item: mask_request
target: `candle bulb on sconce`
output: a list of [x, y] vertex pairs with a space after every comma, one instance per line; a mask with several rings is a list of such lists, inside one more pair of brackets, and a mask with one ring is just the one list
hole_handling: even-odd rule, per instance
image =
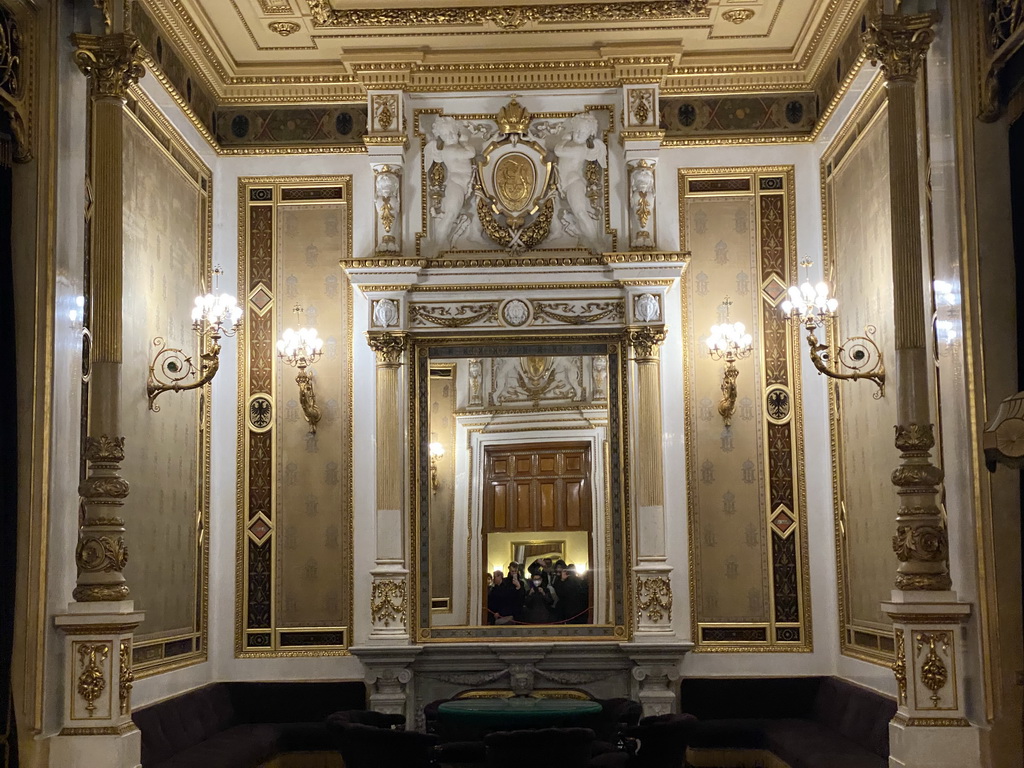
[[300, 404], [306, 419], [310, 426], [310, 433], [315, 435], [317, 424], [321, 418], [321, 411], [317, 405], [312, 375], [306, 371], [307, 367], [321, 358], [323, 353], [323, 340], [319, 337], [315, 328], [301, 326], [302, 308], [297, 304], [293, 309], [299, 325], [298, 329], [287, 328], [277, 343], [278, 355], [283, 362], [298, 369], [296, 380], [299, 388]]
[[[208, 343], [208, 348], [200, 352], [200, 363], [198, 369], [190, 356], [185, 355], [181, 349], [168, 347], [162, 337], [154, 338], [153, 345], [159, 348], [150, 366], [147, 386], [149, 409], [155, 412], [161, 410], [154, 404], [158, 395], [166, 391], [180, 392], [199, 388], [212, 381], [219, 367], [220, 342], [221, 336], [234, 336], [241, 323], [243, 310], [239, 307], [235, 298], [229, 294], [216, 294], [218, 278], [223, 272], [219, 266], [213, 269], [214, 291], [201, 296], [196, 297], [191, 315], [193, 329], [198, 337], [201, 349]], [[185, 381], [195, 375], [195, 380]]]
[[[807, 328], [811, 362], [818, 372], [832, 378], [844, 380], [868, 379], [874, 382], [879, 388], [874, 397], [879, 400], [884, 394], [885, 373], [881, 350], [870, 336], [877, 330], [872, 326], [866, 326], [865, 335], [852, 337], [842, 342], [833, 352], [828, 341], [819, 342], [814, 332], [821, 326], [827, 331], [837, 315], [838, 300], [830, 295], [830, 286], [822, 280], [813, 286], [806, 278], [800, 286], [791, 286], [788, 290], [788, 299], [781, 304], [781, 310], [791, 321]], [[807, 258], [800, 262], [806, 273], [813, 263]], [[829, 367], [833, 357], [845, 371]]]
[[727, 296], [722, 303], [725, 308], [725, 322], [711, 327], [711, 334], [706, 341], [710, 357], [715, 361], [722, 360], [726, 361], [721, 388], [723, 396], [717, 407], [726, 427], [731, 427], [731, 419], [736, 407], [738, 370], [735, 365], [736, 361], [745, 358], [751, 354], [753, 340], [751, 334], [747, 333], [744, 324], [740, 322], [732, 323], [728, 322], [731, 300]]

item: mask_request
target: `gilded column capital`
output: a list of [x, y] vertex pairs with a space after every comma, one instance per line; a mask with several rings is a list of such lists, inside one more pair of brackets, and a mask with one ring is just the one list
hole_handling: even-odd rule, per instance
[[82, 34], [72, 35], [71, 39], [76, 48], [74, 55], [75, 61], [81, 71], [90, 79], [92, 97], [125, 99], [129, 87], [134, 84], [144, 75], [143, 56], [140, 42], [134, 35], [120, 33], [102, 36]]
[[635, 359], [638, 363], [658, 361], [660, 353], [660, 346], [664, 341], [666, 334], [663, 327], [644, 326], [644, 327], [627, 329], [626, 334], [627, 341], [633, 346]]
[[919, 68], [935, 35], [934, 27], [939, 17], [936, 12], [912, 15], [883, 14], [870, 23], [862, 38], [865, 45], [865, 54], [872, 64], [880, 64], [884, 76], [887, 81], [915, 81]]
[[407, 335], [400, 333], [383, 332], [378, 334], [367, 334], [367, 343], [376, 354], [378, 366], [387, 367], [396, 367], [400, 365], [402, 356], [407, 347]]

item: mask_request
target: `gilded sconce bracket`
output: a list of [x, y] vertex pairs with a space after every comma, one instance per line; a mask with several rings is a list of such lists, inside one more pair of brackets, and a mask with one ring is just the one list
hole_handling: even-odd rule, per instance
[[743, 323], [729, 323], [729, 309], [733, 302], [726, 296], [721, 305], [725, 322], [712, 326], [711, 333], [706, 342], [710, 357], [714, 360], [724, 360], [726, 364], [724, 369], [721, 389], [723, 396], [718, 405], [718, 409], [726, 427], [731, 427], [731, 419], [736, 409], [737, 391], [736, 383], [739, 373], [735, 363], [751, 355], [753, 340], [751, 334], [747, 333]]
[[317, 406], [312, 374], [307, 372], [307, 367], [319, 360], [323, 354], [323, 340], [319, 337], [315, 328], [301, 326], [303, 308], [297, 304], [293, 309], [299, 322], [299, 328], [295, 330], [291, 328], [285, 330], [281, 340], [277, 342], [278, 354], [283, 362], [298, 369], [296, 380], [299, 389], [300, 403], [304, 416], [310, 427], [310, 434], [315, 434], [317, 424], [321, 418], [321, 409]]
[[296, 377], [300, 396], [300, 405], [306, 419], [310, 426], [310, 433], [315, 434], [317, 425], [321, 418], [321, 409], [317, 406], [312, 376], [306, 372], [306, 366], [301, 366]]
[[[832, 351], [829, 344], [820, 342], [815, 335], [817, 325], [813, 323], [805, 323], [808, 331], [807, 339], [810, 350], [810, 359], [818, 372], [832, 378], [842, 380], [854, 380], [865, 379], [874, 382], [879, 390], [873, 394], [874, 399], [881, 399], [884, 395], [886, 374], [881, 350], [871, 337], [877, 332], [874, 326], [866, 326], [864, 335], [850, 337]], [[832, 360], [837, 361], [845, 370], [828, 367]]]
[[149, 368], [147, 387], [149, 410], [159, 413], [160, 407], [154, 403], [159, 394], [169, 391], [181, 392], [200, 388], [212, 381], [219, 368], [220, 334], [210, 334], [210, 348], [201, 354], [198, 368], [191, 357], [184, 354], [181, 349], [168, 347], [163, 337], [156, 337], [153, 341], [153, 345], [159, 348]]

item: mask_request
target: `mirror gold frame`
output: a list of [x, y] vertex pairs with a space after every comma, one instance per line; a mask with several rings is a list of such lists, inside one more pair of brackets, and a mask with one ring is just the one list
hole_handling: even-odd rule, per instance
[[[418, 642], [561, 640], [627, 641], [632, 635], [631, 509], [628, 423], [628, 346], [620, 333], [599, 335], [442, 338], [410, 337], [409, 359], [412, 367], [409, 378], [410, 447], [412, 488], [410, 524], [411, 536], [410, 566], [413, 590], [412, 615], [415, 637]], [[594, 507], [594, 523], [603, 525], [607, 534], [599, 568], [607, 569], [608, 605], [606, 621], [594, 624], [464, 625], [432, 626], [430, 575], [430, 513], [431, 495], [429, 378], [432, 365], [454, 359], [598, 355], [608, 356], [607, 429], [603, 449], [593, 460], [602, 462], [604, 505]]]

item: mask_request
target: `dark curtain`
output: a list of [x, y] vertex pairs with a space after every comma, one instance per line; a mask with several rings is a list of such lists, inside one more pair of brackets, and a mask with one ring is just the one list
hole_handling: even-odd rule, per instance
[[[7, 446], [7, 459], [0, 461], [0, 726], [3, 736], [0, 757], [2, 768], [17, 768], [18, 760], [11, 683], [11, 664], [15, 600], [17, 540], [17, 407], [16, 376], [9, 374], [0, 376], [0, 424], [4, 425], [3, 445]], [[11, 242], [12, 226], [12, 174], [10, 166], [10, 152], [0, 152], [0, 299], [0, 338], [8, 341], [0, 346], [0, 371], [15, 372], [13, 262]], [[4, 120], [0, 125], [0, 145], [8, 135], [3, 129], [7, 127]]]

